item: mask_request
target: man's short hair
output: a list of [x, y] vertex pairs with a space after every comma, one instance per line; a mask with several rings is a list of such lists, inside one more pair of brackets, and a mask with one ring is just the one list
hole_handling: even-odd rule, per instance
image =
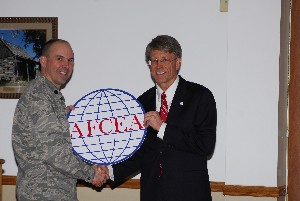
[[177, 40], [174, 37], [166, 35], [159, 35], [156, 37], [147, 45], [145, 55], [145, 60], [147, 64], [150, 59], [150, 55], [153, 50], [165, 51], [166, 52], [173, 53], [176, 57], [177, 58], [181, 58], [182, 56], [182, 51], [181, 46]]

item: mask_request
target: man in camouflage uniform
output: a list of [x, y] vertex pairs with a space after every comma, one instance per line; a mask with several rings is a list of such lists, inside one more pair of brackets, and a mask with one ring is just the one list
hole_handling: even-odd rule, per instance
[[20, 98], [16, 107], [13, 123], [12, 134], [12, 141], [14, 152], [18, 167], [18, 171], [16, 189], [16, 193], [18, 201], [37, 200], [54, 200], [77, 201], [76, 184], [77, 179], [81, 179], [91, 183], [97, 186], [101, 186], [109, 177], [103, 171], [101, 172], [99, 167], [89, 165], [73, 154], [67, 117], [67, 111], [64, 98], [60, 90], [61, 86], [65, 84], [70, 77], [73, 71], [74, 61], [74, 55], [70, 44], [66, 41], [59, 39], [48, 41], [45, 45], [40, 59], [41, 69], [41, 75], [38, 71], [36, 77], [30, 84]]

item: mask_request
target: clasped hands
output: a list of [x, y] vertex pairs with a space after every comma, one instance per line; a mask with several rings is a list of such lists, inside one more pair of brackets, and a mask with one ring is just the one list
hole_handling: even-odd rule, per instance
[[94, 165], [91, 167], [95, 170], [95, 174], [94, 178], [91, 183], [95, 186], [98, 187], [102, 186], [109, 178], [109, 171], [107, 167], [103, 165], [97, 166], [99, 165]]

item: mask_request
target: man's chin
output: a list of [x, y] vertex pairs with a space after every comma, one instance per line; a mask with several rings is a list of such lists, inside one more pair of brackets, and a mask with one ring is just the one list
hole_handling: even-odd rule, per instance
[[166, 81], [166, 78], [162, 76], [158, 76], [154, 77], [155, 82], [158, 83], [162, 83]]
[[162, 84], [166, 83], [166, 81], [162, 79], [157, 79], [154, 81], [158, 84]]
[[66, 84], [67, 84], [70, 79], [70, 78], [66, 79], [60, 79], [59, 82], [61, 86], [61, 88], [64, 88]]

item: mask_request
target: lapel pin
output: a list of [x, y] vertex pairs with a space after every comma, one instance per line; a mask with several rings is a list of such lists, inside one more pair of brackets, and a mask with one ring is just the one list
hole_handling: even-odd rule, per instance
[[183, 102], [180, 102], [180, 105], [183, 105]]

